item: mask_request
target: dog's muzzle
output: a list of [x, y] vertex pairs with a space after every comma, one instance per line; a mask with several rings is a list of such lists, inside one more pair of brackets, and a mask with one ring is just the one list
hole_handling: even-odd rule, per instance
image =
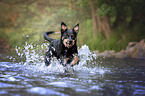
[[63, 44], [66, 46], [64, 47], [71, 48], [74, 44], [74, 40], [64, 39]]

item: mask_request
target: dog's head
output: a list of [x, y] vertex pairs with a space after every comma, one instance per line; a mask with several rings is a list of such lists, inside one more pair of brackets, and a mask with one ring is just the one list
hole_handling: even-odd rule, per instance
[[62, 42], [65, 47], [70, 48], [76, 44], [77, 36], [77, 34], [79, 30], [79, 22], [72, 30], [68, 30], [68, 29], [65, 23], [62, 22], [61, 25], [61, 38]]

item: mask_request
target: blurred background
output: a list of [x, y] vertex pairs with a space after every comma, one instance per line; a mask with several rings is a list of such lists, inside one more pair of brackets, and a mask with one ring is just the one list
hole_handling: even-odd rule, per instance
[[[43, 33], [47, 31], [60, 31], [60, 25], [63, 20], [71, 30], [77, 23], [80, 23], [80, 30], [78, 36], [78, 46], [80, 47], [85, 44], [88, 45], [91, 50], [100, 50], [98, 51], [111, 50], [119, 51], [125, 49], [128, 43], [134, 41], [139, 41], [145, 38], [145, 0], [0, 0], [0, 51], [4, 51], [15, 48], [15, 46], [24, 46], [25, 42], [33, 44], [41, 44], [45, 42], [43, 37]], [[60, 34], [55, 34], [51, 37], [59, 39]]]

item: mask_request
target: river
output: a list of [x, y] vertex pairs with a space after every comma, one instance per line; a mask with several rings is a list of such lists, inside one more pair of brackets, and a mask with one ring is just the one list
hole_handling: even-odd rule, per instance
[[[80, 63], [72, 68], [69, 68], [69, 72], [65, 73], [64, 69], [55, 58], [53, 61], [51, 65], [47, 67], [45, 66], [44, 61], [44, 54], [37, 53], [36, 50], [32, 50], [34, 46], [30, 45], [28, 47], [28, 45], [20, 52], [18, 51], [19, 47], [16, 47], [16, 53], [18, 54], [9, 54], [11, 53], [0, 54], [0, 96], [90, 96], [145, 96], [145, 60], [139, 59], [117, 59], [113, 58], [97, 57], [97, 55], [92, 53], [86, 45], [82, 46], [79, 50], [80, 60], [81, 58]], [[29, 48], [32, 48], [31, 53], [29, 49]]]

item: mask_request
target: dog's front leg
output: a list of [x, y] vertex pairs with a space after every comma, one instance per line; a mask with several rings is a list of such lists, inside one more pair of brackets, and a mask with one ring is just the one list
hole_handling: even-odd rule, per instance
[[48, 50], [46, 53], [45, 60], [45, 65], [48, 66], [50, 65], [52, 56], [52, 51]]
[[70, 62], [72, 63], [70, 63], [72, 67], [78, 63], [79, 61], [79, 57], [76, 53], [74, 56], [74, 59]]
[[61, 62], [59, 63], [63, 65], [64, 68], [66, 65], [67, 60], [64, 56], [60, 56], [59, 61]]
[[71, 58], [64, 58], [64, 64], [67, 64], [69, 59]]

